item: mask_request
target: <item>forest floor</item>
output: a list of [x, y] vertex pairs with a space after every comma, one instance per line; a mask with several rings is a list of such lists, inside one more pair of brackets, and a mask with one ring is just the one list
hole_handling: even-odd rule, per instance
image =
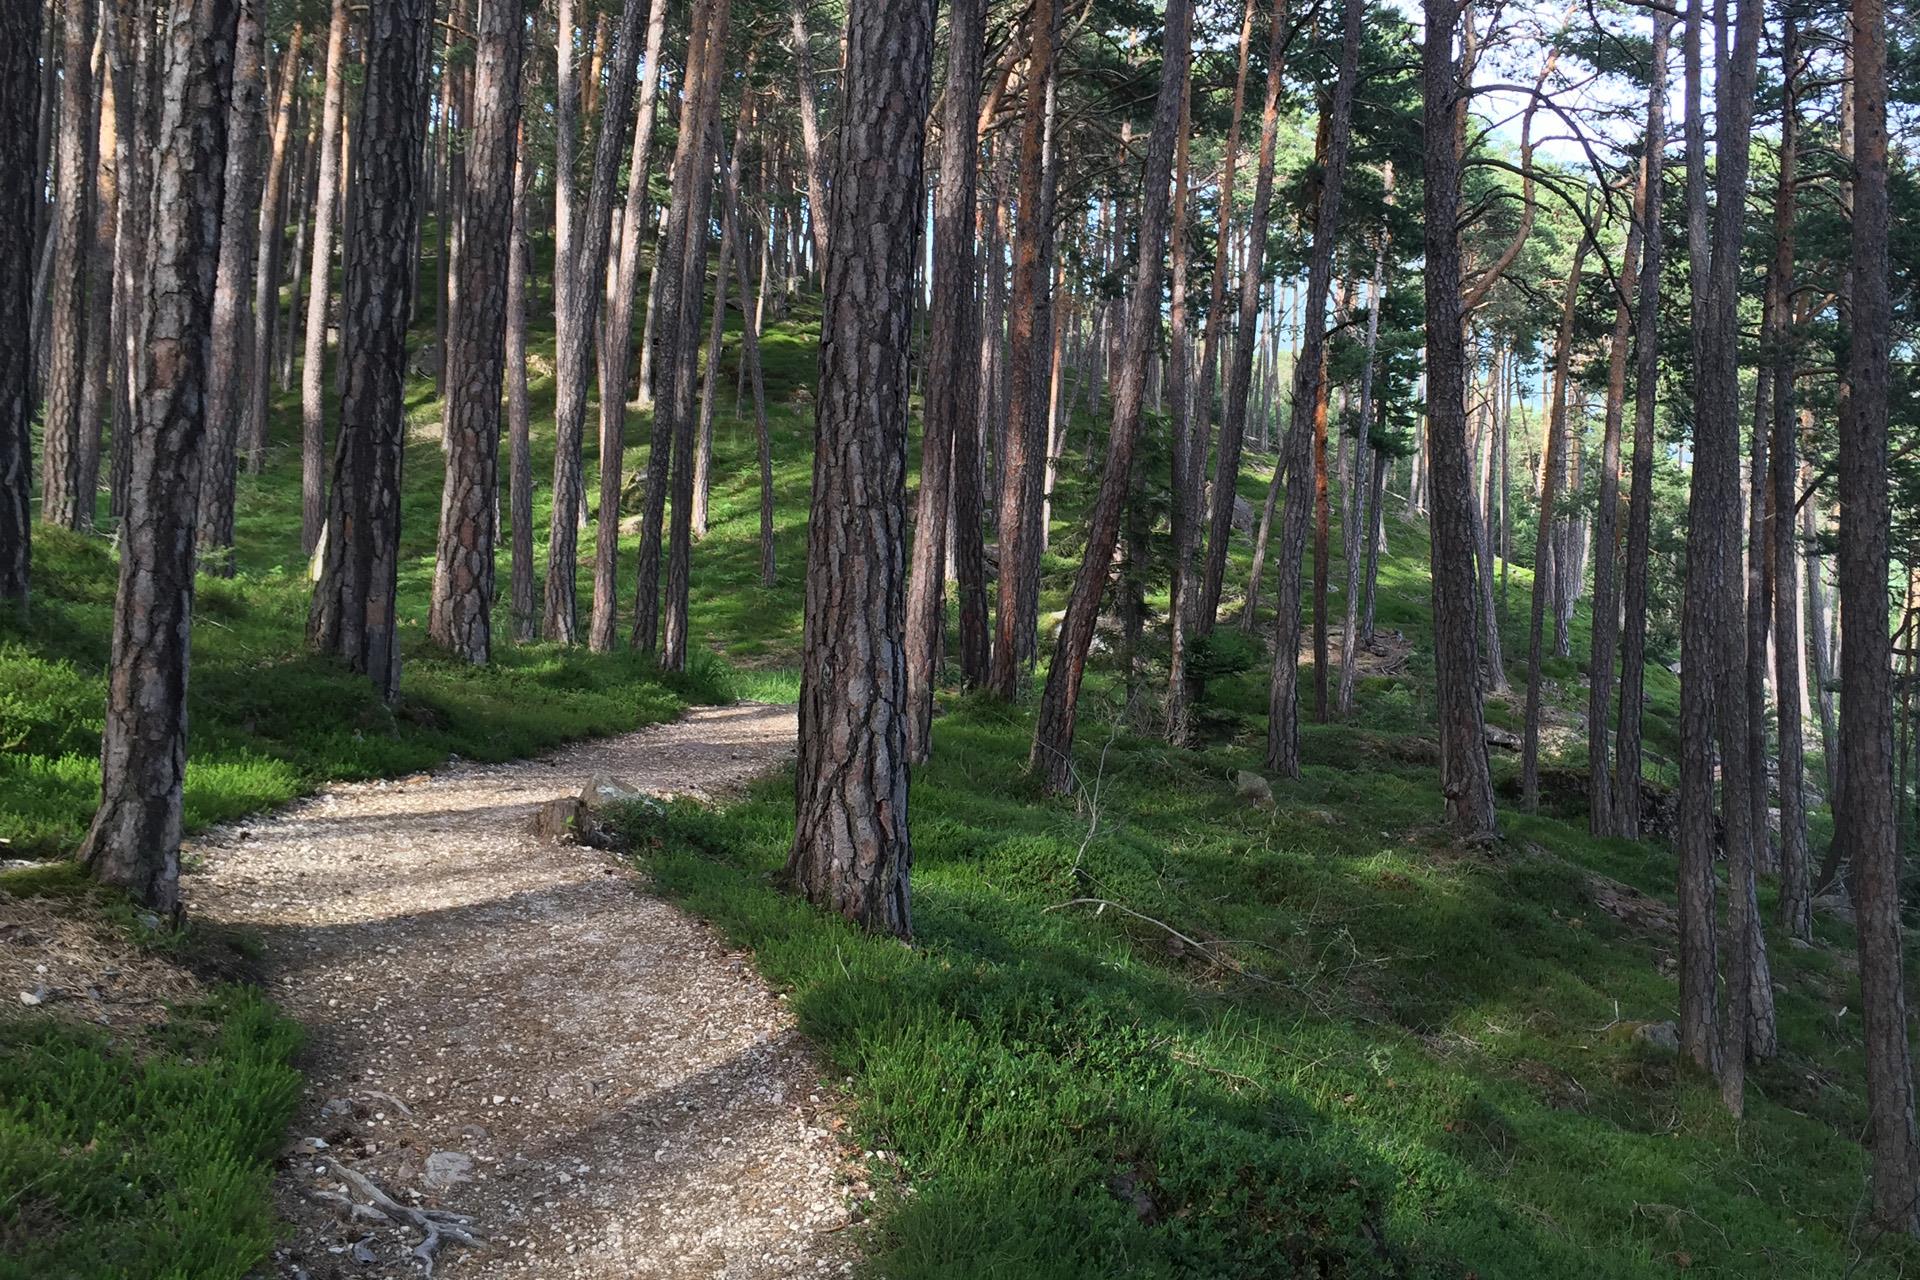
[[[513, 764], [463, 764], [399, 780], [341, 785], [277, 813], [210, 830], [193, 844], [185, 897], [192, 915], [259, 939], [258, 972], [269, 997], [307, 1032], [298, 1063], [307, 1077], [275, 1188], [289, 1232], [273, 1256], [277, 1276], [417, 1276], [424, 1232], [411, 1213], [443, 1210], [485, 1245], [442, 1244], [437, 1273], [455, 1277], [745, 1277], [839, 1274], [852, 1268], [859, 1233], [848, 1228], [855, 1175], [839, 1137], [835, 1095], [785, 1007], [748, 962], [704, 925], [646, 892], [623, 862], [604, 852], [536, 837], [532, 819], [544, 803], [607, 777], [656, 795], [712, 799], [787, 760], [794, 740], [792, 708], [743, 703]], [[341, 1198], [368, 1204], [368, 1181], [398, 1204], [383, 1221]]]

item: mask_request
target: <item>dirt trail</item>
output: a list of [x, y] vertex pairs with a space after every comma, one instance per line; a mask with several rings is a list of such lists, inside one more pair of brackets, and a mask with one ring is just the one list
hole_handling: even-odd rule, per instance
[[529, 821], [539, 805], [604, 774], [657, 794], [712, 795], [766, 770], [790, 753], [795, 729], [791, 708], [744, 706], [696, 711], [682, 720], [512, 765], [458, 765], [402, 781], [341, 786], [271, 816], [213, 831], [194, 845], [202, 866], [185, 884], [192, 912], [259, 935], [268, 993], [309, 1031], [301, 1064], [310, 1078], [276, 1193], [292, 1229], [270, 1270], [284, 1277], [420, 1276], [422, 1232], [359, 1209], [384, 1190], [400, 1208], [457, 1212], [484, 1246], [442, 1242], [433, 1272], [443, 1277], [750, 1277], [842, 1274], [856, 1257], [848, 1210], [849, 1174], [819, 1067], [780, 1000], [706, 927], [645, 892], [633, 873], [607, 854], [534, 840]]

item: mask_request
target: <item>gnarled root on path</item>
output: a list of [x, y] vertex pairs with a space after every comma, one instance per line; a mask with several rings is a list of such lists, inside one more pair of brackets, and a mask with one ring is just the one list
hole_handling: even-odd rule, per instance
[[331, 1158], [327, 1164], [369, 1203], [363, 1204], [340, 1193], [326, 1190], [309, 1191], [312, 1198], [344, 1207], [351, 1217], [411, 1226], [423, 1233], [423, 1241], [411, 1251], [411, 1256], [423, 1263], [427, 1277], [432, 1276], [438, 1249], [444, 1239], [470, 1247], [484, 1246], [485, 1240], [468, 1230], [469, 1217], [443, 1210], [416, 1208], [396, 1201], [369, 1178]]

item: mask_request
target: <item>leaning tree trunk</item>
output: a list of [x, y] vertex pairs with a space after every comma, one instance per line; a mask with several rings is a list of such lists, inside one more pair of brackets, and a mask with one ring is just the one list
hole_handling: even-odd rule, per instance
[[1653, 16], [1652, 73], [1647, 122], [1648, 156], [1643, 204], [1649, 215], [1644, 222], [1639, 280], [1646, 283], [1636, 298], [1635, 333], [1635, 425], [1624, 566], [1624, 630], [1621, 642], [1619, 709], [1612, 791], [1615, 813], [1614, 834], [1637, 839], [1640, 828], [1643, 704], [1655, 423], [1659, 370], [1659, 287], [1663, 236], [1662, 217], [1667, 62], [1672, 19], [1658, 10]]
[[[1300, 776], [1297, 683], [1302, 584], [1301, 567], [1311, 509], [1308, 492], [1316, 471], [1310, 449], [1324, 436], [1326, 312], [1335, 245], [1339, 237], [1342, 198], [1351, 133], [1352, 103], [1357, 76], [1363, 5], [1358, 0], [1347, 0], [1339, 71], [1327, 117], [1326, 142], [1308, 271], [1302, 349], [1296, 366], [1291, 417], [1280, 463], [1286, 473], [1281, 542], [1276, 562], [1279, 576], [1275, 599], [1274, 654], [1270, 686], [1266, 765], [1286, 778]], [[1254, 326], [1243, 310], [1243, 337], [1250, 337]], [[1324, 672], [1323, 655], [1316, 646], [1316, 668]], [[1235, 418], [1232, 403], [1228, 405], [1228, 424]]]
[[239, 0], [220, 252], [214, 299], [211, 363], [208, 380], [197, 541], [203, 566], [219, 576], [232, 577], [236, 458], [253, 342], [252, 325], [264, 321], [250, 313], [248, 304], [253, 280], [264, 174], [261, 152], [266, 80], [263, 0]]
[[324, 472], [325, 429], [324, 376], [327, 318], [343, 141], [344, 68], [350, 12], [349, 0], [333, 0], [327, 47], [322, 115], [318, 135], [319, 153], [313, 207], [313, 222], [301, 386], [302, 412], [302, 554], [311, 554], [318, 543], [327, 508]]
[[100, 424], [84, 422], [89, 259], [94, 243], [94, 107], [90, 64], [94, 35], [94, 0], [67, 0], [62, 6], [61, 70], [58, 135], [55, 147], [51, 300], [43, 430], [42, 521], [71, 529], [91, 527], [95, 495], [81, 492], [87, 472], [86, 457], [89, 435], [97, 439]]
[[[906, 610], [907, 748], [911, 762], [925, 762], [930, 756], [933, 691], [937, 682], [945, 591], [949, 508], [953, 503], [957, 436], [975, 431], [978, 377], [978, 335], [973, 236], [977, 142], [974, 122], [980, 103], [986, 0], [950, 0], [950, 35], [933, 230], [931, 321], [925, 380], [921, 474]], [[954, 542], [979, 539], [977, 520], [973, 530], [953, 529]], [[956, 545], [956, 560], [965, 555]]]
[[77, 856], [95, 879], [125, 889], [149, 909], [170, 916], [179, 909], [178, 874], [187, 737], [187, 693], [194, 584], [193, 542], [223, 187], [236, 8], [232, 0], [174, 0], [164, 30], [154, 173], [164, 199], [156, 200], [141, 296], [141, 352], [109, 671], [101, 801]]
[[[570, 645], [577, 641], [577, 538], [583, 490], [582, 442], [589, 377], [611, 233], [612, 211], [623, 133], [634, 95], [634, 74], [639, 53], [642, 0], [626, 0], [608, 64], [609, 82], [596, 141], [589, 206], [566, 268], [565, 318], [556, 357], [555, 454], [545, 593], [544, 629], [548, 639]], [[619, 470], [620, 458], [601, 458], [601, 465]], [[619, 522], [616, 509], [601, 512], [601, 519]]]
[[498, 450], [507, 299], [513, 216], [515, 149], [519, 129], [522, 19], [521, 0], [477, 0], [472, 36], [474, 85], [465, 151], [467, 189], [461, 203], [453, 295], [460, 299], [460, 324], [450, 329], [443, 365], [447, 388], [447, 453], [428, 631], [433, 642], [474, 664], [485, 664], [491, 657], [491, 605], [494, 597]]
[[[0, 600], [24, 615], [29, 598], [31, 553], [32, 284], [34, 244], [32, 234], [10, 234], [0, 246]], [[0, 15], [0, 226], [31, 228], [36, 217], [39, 188], [34, 152], [40, 81], [35, 63], [40, 47], [41, 5], [31, 3], [8, 6]]]
[[1454, 142], [1465, 103], [1452, 46], [1459, 12], [1452, 0], [1424, 0], [1426, 31], [1422, 57], [1424, 223], [1428, 433], [1431, 473], [1431, 568], [1438, 726], [1441, 743], [1441, 782], [1447, 821], [1456, 831], [1471, 838], [1485, 838], [1495, 831], [1494, 801], [1484, 738], [1473, 583], [1474, 525], [1466, 444], [1466, 378], [1458, 232], [1461, 164]]
[[1841, 654], [1841, 737], [1847, 744], [1840, 796], [1835, 806], [1836, 840], [1850, 851], [1858, 935], [1876, 1217], [1889, 1229], [1920, 1235], [1920, 1140], [1916, 1140], [1914, 1091], [1903, 982], [1899, 882], [1901, 870], [1891, 771], [1891, 660], [1887, 592], [1889, 564], [1888, 420], [1890, 349], [1888, 147], [1886, 109], [1886, 19], [1883, 0], [1854, 0], [1855, 139], [1852, 244], [1852, 340], [1846, 403], [1840, 418], [1840, 580], [1844, 644]]
[[412, 296], [419, 149], [423, 124], [417, 85], [422, 42], [430, 38], [430, 0], [390, 0], [369, 10], [359, 137], [354, 150], [356, 177], [344, 293], [342, 356], [345, 380], [320, 572], [309, 611], [308, 638], [314, 648], [341, 656], [352, 670], [368, 675], [385, 703], [398, 698], [401, 660], [396, 614], [405, 415], [406, 339]]
[[590, 650], [607, 653], [614, 647], [618, 605], [619, 498], [624, 477], [625, 419], [633, 351], [633, 313], [640, 252], [646, 221], [648, 176], [666, 24], [666, 0], [651, 0], [633, 143], [628, 166], [628, 186], [621, 223], [621, 242], [601, 345], [599, 522], [596, 528], [593, 591], [588, 640]]
[[835, 180], [835, 233], [828, 239], [808, 560], [796, 783], [796, 831], [785, 874], [801, 895], [876, 932], [910, 936], [906, 676], [903, 649], [906, 534], [905, 483], [909, 404], [909, 344], [924, 135], [932, 78], [934, 0], [851, 0], [848, 17], [846, 87]]
[[1149, 344], [1157, 332], [1169, 212], [1169, 187], [1180, 107], [1188, 71], [1191, 36], [1191, 10], [1187, 0], [1167, 0], [1162, 75], [1144, 167], [1138, 218], [1138, 253], [1113, 401], [1113, 420], [1101, 484], [1088, 520], [1088, 543], [1061, 623], [1038, 714], [1028, 765], [1049, 792], [1067, 792], [1073, 780], [1072, 753], [1078, 697], [1132, 477], [1132, 464], [1143, 407]]

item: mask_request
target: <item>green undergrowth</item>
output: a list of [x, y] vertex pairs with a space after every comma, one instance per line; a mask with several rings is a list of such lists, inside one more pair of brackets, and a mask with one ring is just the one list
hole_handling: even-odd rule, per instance
[[1503, 813], [1505, 841], [1490, 850], [1461, 850], [1438, 828], [1431, 763], [1390, 704], [1357, 725], [1306, 727], [1304, 778], [1277, 784], [1273, 811], [1237, 801], [1229, 778], [1259, 756], [1239, 745], [1184, 752], [1095, 723], [1083, 726], [1081, 771], [1100, 786], [1098, 808], [1039, 797], [1021, 772], [1031, 723], [1026, 712], [963, 699], [937, 722], [934, 761], [912, 780], [914, 943], [870, 938], [779, 891], [778, 875], [792, 831], [790, 781], [774, 780], [719, 811], [679, 803], [634, 833], [656, 884], [748, 948], [850, 1087], [858, 1128], [881, 1187], [874, 1270], [889, 1276], [1440, 1277], [1889, 1276], [1920, 1258], [1863, 1226], [1859, 1022], [1844, 934], [1823, 918], [1821, 947], [1802, 953], [1774, 938], [1784, 1054], [1753, 1077], [1745, 1122], [1730, 1120], [1712, 1083], [1632, 1036], [1636, 1026], [1673, 1017], [1672, 938], [1637, 931], [1595, 906], [1596, 874], [1670, 902], [1673, 855], [1655, 844], [1593, 839], [1571, 822]]

